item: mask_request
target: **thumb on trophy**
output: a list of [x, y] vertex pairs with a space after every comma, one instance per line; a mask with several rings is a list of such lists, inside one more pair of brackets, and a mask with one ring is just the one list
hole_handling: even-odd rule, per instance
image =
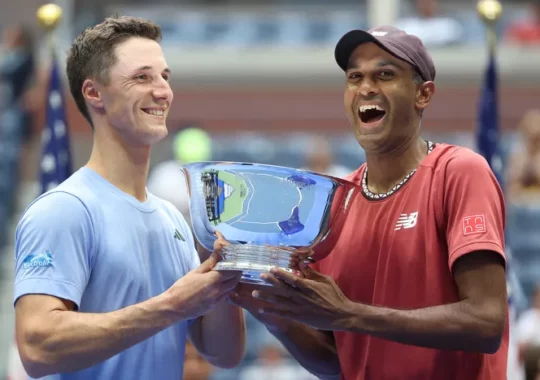
[[199, 272], [203, 273], [211, 271], [218, 262], [219, 262], [220, 258], [219, 253], [215, 252], [213, 252], [208, 259], [201, 263], [197, 269]]
[[218, 252], [225, 246], [230, 245], [230, 244], [225, 238], [222, 233], [216, 230], [214, 234], [218, 237], [217, 238], [214, 242], [214, 251], [218, 251]]

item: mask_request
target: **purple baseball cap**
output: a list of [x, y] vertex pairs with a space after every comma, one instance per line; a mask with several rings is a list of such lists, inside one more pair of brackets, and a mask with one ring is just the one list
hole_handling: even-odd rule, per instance
[[435, 78], [436, 70], [432, 59], [423, 44], [421, 40], [417, 37], [392, 26], [379, 26], [368, 31], [360, 30], [353, 30], [345, 34], [338, 42], [335, 49], [335, 59], [343, 71], [346, 71], [352, 52], [360, 45], [367, 42], [371, 42], [375, 43], [394, 56], [408, 63], [414, 67], [425, 81], [433, 81]]

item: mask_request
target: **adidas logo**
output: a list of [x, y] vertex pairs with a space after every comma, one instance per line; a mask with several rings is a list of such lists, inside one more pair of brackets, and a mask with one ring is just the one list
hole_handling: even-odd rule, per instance
[[176, 229], [175, 230], [174, 238], [179, 240], [181, 241], [185, 241], [185, 239], [181, 233]]

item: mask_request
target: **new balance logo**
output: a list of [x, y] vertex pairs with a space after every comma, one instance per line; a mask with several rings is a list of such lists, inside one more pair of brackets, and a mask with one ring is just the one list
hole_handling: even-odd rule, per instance
[[418, 212], [412, 212], [414, 213], [406, 214], [401, 214], [399, 218], [398, 219], [395, 229], [395, 231], [403, 229], [409, 229], [415, 227], [417, 223], [418, 216]]
[[179, 240], [181, 241], [185, 241], [185, 239], [181, 233], [176, 229], [175, 230], [174, 238]]

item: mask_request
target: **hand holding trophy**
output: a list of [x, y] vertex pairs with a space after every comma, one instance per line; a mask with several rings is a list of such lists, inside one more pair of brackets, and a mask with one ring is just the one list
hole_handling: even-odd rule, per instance
[[190, 194], [190, 211], [195, 237], [204, 248], [211, 250], [219, 232], [229, 243], [222, 250], [222, 260], [216, 265], [215, 270], [239, 270], [243, 271], [242, 282], [261, 284], [267, 284], [259, 278], [261, 273], [268, 272], [273, 266], [298, 275], [298, 262], [314, 262], [328, 256], [338, 239], [350, 205], [360, 193], [358, 186], [345, 180], [285, 167], [259, 164], [224, 162], [200, 162], [185, 165], [184, 170]]

